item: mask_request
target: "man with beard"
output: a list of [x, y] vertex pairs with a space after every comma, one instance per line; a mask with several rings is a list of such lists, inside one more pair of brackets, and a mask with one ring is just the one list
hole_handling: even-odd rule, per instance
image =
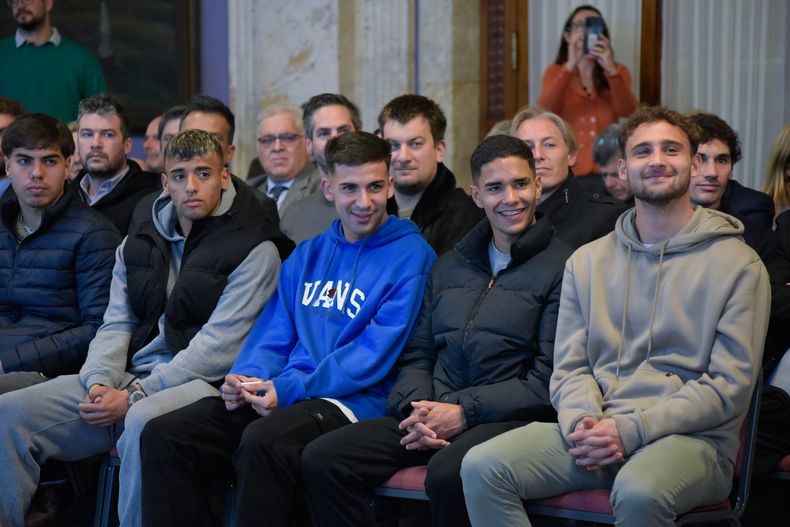
[[137, 163], [127, 158], [132, 146], [127, 116], [121, 105], [105, 93], [80, 100], [78, 113], [77, 147], [84, 168], [75, 179], [83, 200], [90, 206], [110, 219], [123, 236], [127, 233], [134, 208], [142, 197], [162, 190], [160, 178], [156, 173], [143, 171]]
[[700, 170], [697, 127], [685, 115], [660, 107], [641, 107], [624, 125], [619, 139], [625, 157], [617, 163], [621, 177], [628, 177], [636, 205], [618, 218], [614, 232], [577, 250], [566, 263], [558, 316], [550, 394], [560, 423], [531, 423], [469, 450], [461, 470], [466, 502], [473, 525], [530, 525], [521, 499], [535, 499], [583, 489], [612, 488], [611, 501], [617, 525], [647, 527], [675, 525], [675, 517], [696, 507], [721, 502], [730, 492], [739, 434], [759, 372], [770, 307], [769, 277], [758, 255], [740, 240], [744, 227], [728, 215], [701, 207], [693, 208], [689, 199], [689, 182]]
[[46, 113], [67, 122], [75, 120], [79, 100], [107, 90], [100, 63], [90, 51], [62, 35], [51, 25], [50, 16], [54, 0], [8, 0], [11, 13], [18, 26], [15, 36], [0, 41], [0, 94], [18, 101], [30, 112]]
[[443, 163], [446, 146], [444, 138], [447, 122], [441, 108], [432, 100], [420, 95], [406, 94], [395, 98], [385, 105], [378, 117], [378, 123], [383, 137], [390, 145], [392, 153], [390, 172], [394, 178], [397, 215], [415, 222], [425, 238], [439, 255], [451, 249], [484, 215], [467, 194], [456, 186], [455, 176]]
[[[331, 93], [323, 93], [314, 96], [302, 105], [303, 114], [302, 118], [308, 155], [313, 159], [323, 179], [329, 181], [329, 173], [325, 158], [325, 148], [328, 141], [338, 135], [361, 130], [361, 118], [359, 110], [356, 105], [343, 95]], [[338, 217], [334, 204], [326, 199], [323, 192], [315, 192], [293, 203], [282, 215], [281, 226], [282, 231], [297, 243], [316, 236], [327, 229], [334, 219]]]

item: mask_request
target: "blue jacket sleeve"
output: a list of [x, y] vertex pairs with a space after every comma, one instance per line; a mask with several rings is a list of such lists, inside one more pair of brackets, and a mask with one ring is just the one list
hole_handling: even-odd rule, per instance
[[102, 222], [93, 229], [85, 233], [77, 248], [74, 259], [75, 267], [77, 296], [82, 323], [63, 331], [17, 345], [13, 353], [3, 355], [2, 362], [5, 371], [38, 371], [49, 377], [78, 372], [85, 359], [89, 344], [101, 323], [109, 298], [109, 290], [114, 262], [114, 253], [121, 240], [120, 235], [109, 223]]
[[287, 406], [302, 400], [317, 397], [344, 397], [360, 392], [382, 381], [391, 371], [415, 324], [424, 293], [430, 261], [419, 273], [403, 277], [380, 302], [375, 313], [363, 330], [344, 341], [339, 341], [336, 348], [323, 356], [313, 369], [292, 367], [272, 379], [277, 393], [279, 406]]

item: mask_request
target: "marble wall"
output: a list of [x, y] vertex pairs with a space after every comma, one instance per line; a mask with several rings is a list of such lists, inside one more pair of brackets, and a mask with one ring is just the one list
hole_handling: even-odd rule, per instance
[[478, 140], [480, 74], [479, 70], [480, 0], [457, 2], [450, 0], [407, 0], [395, 2], [363, 0], [235, 0], [228, 3], [230, 103], [237, 120], [235, 172], [243, 176], [251, 159], [255, 156], [256, 118], [261, 108], [272, 103], [300, 104], [316, 93], [341, 92], [356, 102], [362, 111], [364, 129], [375, 130], [378, 111], [390, 99], [403, 93], [420, 93], [437, 101], [447, 114], [448, 122], [446, 162], [459, 178], [459, 185], [466, 187], [469, 183], [468, 157]]

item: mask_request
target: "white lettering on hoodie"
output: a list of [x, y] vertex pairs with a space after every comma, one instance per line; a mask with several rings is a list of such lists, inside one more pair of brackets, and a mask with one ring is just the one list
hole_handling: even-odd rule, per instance
[[365, 293], [355, 287], [349, 298], [350, 283], [338, 279], [336, 288], [334, 281], [331, 280], [324, 283], [321, 288], [322, 281], [318, 280], [314, 282], [305, 282], [301, 305], [327, 309], [335, 308], [342, 313], [347, 302], [352, 306], [344, 311], [349, 318], [355, 318], [361, 308], [361, 304], [365, 299]]

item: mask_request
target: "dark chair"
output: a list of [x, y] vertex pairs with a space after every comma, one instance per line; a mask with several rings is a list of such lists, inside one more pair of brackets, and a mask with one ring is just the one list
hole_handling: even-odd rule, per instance
[[[762, 380], [758, 378], [747, 415], [741, 427], [741, 442], [735, 465], [733, 485], [730, 497], [718, 503], [700, 507], [678, 517], [676, 521], [677, 525], [682, 525], [711, 522], [726, 521], [731, 525], [740, 525], [740, 517], [743, 512], [748, 498], [757, 428], [760, 400], [762, 388]], [[591, 489], [568, 493], [543, 499], [524, 502], [527, 512], [531, 514], [608, 524], [615, 524], [610, 498], [610, 489]]]

